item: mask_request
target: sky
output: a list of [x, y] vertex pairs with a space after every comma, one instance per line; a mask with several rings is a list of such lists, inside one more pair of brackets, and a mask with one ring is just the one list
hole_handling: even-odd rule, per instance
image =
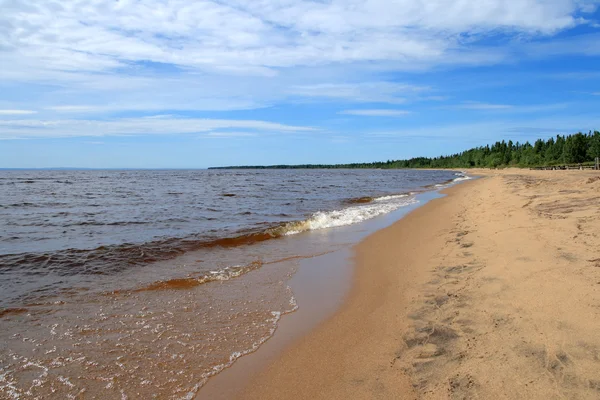
[[212, 0], [75, 0], [48, 1], [0, 0], [0, 168], [82, 167], [87, 168], [204, 168], [209, 166], [363, 162], [450, 154], [500, 140], [526, 141], [600, 128], [600, 0]]

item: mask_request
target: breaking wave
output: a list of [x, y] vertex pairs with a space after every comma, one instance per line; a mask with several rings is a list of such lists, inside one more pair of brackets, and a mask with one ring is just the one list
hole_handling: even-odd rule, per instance
[[[171, 259], [189, 251], [218, 247], [227, 248], [253, 244], [280, 237], [308, 231], [351, 225], [382, 215], [416, 202], [409, 194], [399, 194], [372, 198], [371, 202], [359, 203], [338, 210], [316, 212], [304, 220], [276, 224], [264, 230], [260, 230], [241, 232], [236, 236], [212, 239], [199, 237], [169, 238], [138, 244], [127, 244], [104, 246], [93, 249], [69, 249], [46, 253], [25, 253], [0, 255], [0, 274], [18, 269], [27, 270], [29, 275], [44, 275], [52, 273], [62, 276], [80, 275], [101, 275], [118, 272], [133, 266]], [[172, 285], [195, 284], [191, 282], [173, 282]], [[207, 276], [199, 279], [212, 279], [216, 277]], [[231, 270], [227, 273], [235, 273], [236, 270]]]
[[453, 175], [457, 176], [457, 177], [447, 182], [441, 184], [437, 184], [433, 187], [440, 188], [446, 187], [455, 183], [473, 179], [464, 172], [458, 172]]
[[212, 271], [202, 276], [198, 277], [177, 278], [155, 282], [147, 286], [129, 291], [132, 292], [139, 292], [161, 290], [167, 290], [188, 289], [207, 283], [217, 281], [226, 281], [235, 278], [259, 268], [263, 265], [261, 261], [255, 261], [247, 265], [226, 267], [220, 270]]
[[396, 210], [400, 208], [418, 202], [407, 194], [401, 194], [375, 198], [372, 202], [337, 210], [320, 212], [314, 214], [306, 220], [290, 222], [271, 231], [276, 235], [291, 235], [303, 232], [322, 229], [344, 226], [358, 223]]

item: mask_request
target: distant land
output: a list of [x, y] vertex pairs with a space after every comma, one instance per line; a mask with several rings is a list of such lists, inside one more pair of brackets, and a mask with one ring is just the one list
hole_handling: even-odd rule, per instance
[[419, 157], [403, 160], [392, 160], [368, 163], [332, 164], [319, 164], [252, 166], [238, 166], [212, 167], [208, 169], [352, 169], [370, 168], [375, 169], [424, 168], [478, 168], [523, 167], [551, 166], [568, 164], [593, 163], [596, 157], [600, 157], [600, 132], [596, 131], [585, 134], [580, 132], [575, 134], [552, 137], [546, 140], [540, 139], [536, 140], [533, 145], [528, 142], [523, 144], [511, 140], [498, 142], [490, 145], [473, 148], [457, 154], [432, 158], [424, 157]]
[[175, 170], [204, 170], [208, 168], [196, 168], [192, 167], [188, 168], [170, 168], [166, 167], [148, 168], [124, 167], [113, 167], [109, 168], [105, 167], [99, 167], [95, 168], [87, 167], [38, 167], [34, 168], [30, 167], [25, 167], [21, 168], [0, 168], [0, 171], [34, 171], [38, 170], [49, 171], [134, 171], [145, 170], [152, 171]]

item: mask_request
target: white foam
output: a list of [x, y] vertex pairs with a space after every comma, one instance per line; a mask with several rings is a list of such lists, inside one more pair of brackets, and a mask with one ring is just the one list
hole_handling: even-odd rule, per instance
[[395, 195], [393, 196], [385, 196], [377, 199], [373, 202], [368, 204], [349, 207], [344, 209], [325, 212], [318, 212], [314, 214], [308, 219], [304, 221], [290, 223], [284, 227], [283, 234], [288, 235], [296, 234], [307, 231], [351, 225], [394, 211], [402, 207], [412, 204], [417, 203], [417, 200], [406, 195]]
[[401, 194], [397, 195], [392, 195], [384, 196], [377, 198], [374, 199], [375, 202], [384, 202], [386, 201], [399, 199], [408, 197], [410, 195], [406, 194]]
[[457, 182], [461, 181], [468, 180], [472, 179], [472, 177], [466, 176], [461, 176], [459, 177], [454, 179], [453, 182]]
[[[268, 334], [252, 344], [250, 348], [240, 351], [236, 351], [230, 354], [229, 361], [219, 365], [214, 366], [211, 371], [201, 375], [201, 379], [186, 395], [181, 398], [183, 400], [192, 400], [196, 395], [200, 388], [207, 382], [209, 378], [219, 373], [223, 370], [231, 366], [241, 357], [254, 352], [264, 343], [273, 336], [278, 326], [279, 321], [283, 315], [296, 311], [298, 307], [295, 299], [292, 294], [290, 301], [291, 309], [282, 312], [278, 311], [272, 311], [271, 314], [272, 317], [265, 322], [271, 324]], [[291, 289], [288, 285], [286, 289], [291, 293]]]
[[466, 176], [466, 172], [458, 172], [454, 174], [458, 178], [455, 178], [451, 181], [445, 184], [437, 184], [433, 186], [439, 188], [444, 188], [461, 181], [470, 180], [473, 178], [467, 175]]

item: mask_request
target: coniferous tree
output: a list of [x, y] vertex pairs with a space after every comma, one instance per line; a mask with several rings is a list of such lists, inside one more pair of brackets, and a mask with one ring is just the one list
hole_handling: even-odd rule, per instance
[[528, 142], [523, 143], [504, 140], [493, 144], [470, 149], [458, 154], [440, 156], [432, 158], [420, 157], [404, 160], [388, 160], [384, 162], [362, 163], [330, 165], [290, 165], [226, 167], [227, 168], [379, 168], [383, 169], [402, 168], [454, 168], [489, 167], [494, 168], [512, 166], [528, 167], [537, 166], [552, 166], [568, 164], [593, 163], [595, 157], [600, 157], [600, 131], [595, 131], [587, 134], [579, 133], [566, 136], [558, 135], [545, 141], [541, 139], [536, 140], [533, 145]]

